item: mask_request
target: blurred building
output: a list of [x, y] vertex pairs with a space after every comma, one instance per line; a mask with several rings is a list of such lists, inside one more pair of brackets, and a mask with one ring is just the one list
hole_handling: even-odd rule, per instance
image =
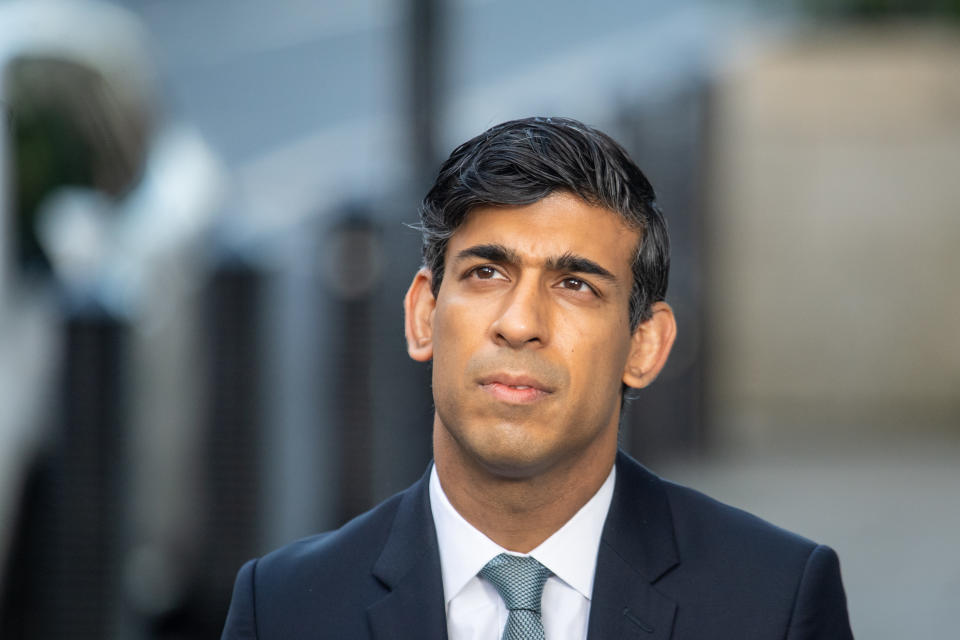
[[881, 18], [871, 11], [871, 22], [809, 23], [786, 34], [761, 33], [737, 49], [718, 78], [714, 104], [706, 223], [709, 410], [714, 448], [712, 457], [668, 467], [669, 475], [836, 548], [840, 553], [854, 634], [868, 638], [949, 637], [954, 633], [952, 615], [960, 590], [960, 560], [952, 541], [958, 526], [960, 473], [960, 304], [954, 274], [960, 273], [957, 168], [960, 162], [960, 50], [956, 23]]
[[207, 371], [197, 353], [202, 308], [196, 294], [204, 276], [203, 245], [220, 209], [221, 167], [193, 130], [166, 119], [158, 97], [156, 74], [141, 25], [126, 12], [103, 3], [51, 2], [11, 2], [0, 6], [0, 89], [4, 106], [2, 210], [0, 217], [0, 326], [4, 348], [0, 448], [5, 457], [0, 478], [0, 561], [0, 633], [5, 637], [127, 637], [180, 605], [197, 581], [188, 568], [205, 540], [195, 521], [204, 488], [197, 475], [204, 433], [201, 411]]
[[960, 321], [960, 300], [951, 274], [960, 273], [960, 259], [953, 248], [960, 237], [960, 185], [953, 175], [960, 164], [960, 46], [955, 28], [933, 23], [893, 23], [808, 30], [742, 51], [722, 77], [716, 103], [709, 226], [712, 404], [732, 440], [743, 446], [779, 440], [831, 442], [873, 438], [887, 430], [956, 430], [960, 424], [960, 342], [955, 329]]

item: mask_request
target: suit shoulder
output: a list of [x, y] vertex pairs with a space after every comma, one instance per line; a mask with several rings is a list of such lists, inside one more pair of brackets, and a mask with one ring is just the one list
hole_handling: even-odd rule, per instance
[[255, 627], [260, 638], [288, 638], [315, 637], [320, 626], [337, 631], [340, 637], [356, 637], [366, 626], [365, 606], [383, 596], [386, 590], [372, 572], [393, 524], [403, 493], [389, 499], [335, 530], [311, 536], [288, 544], [244, 565], [238, 577], [228, 619], [224, 637], [248, 637], [245, 631]]
[[703, 550], [713, 553], [726, 549], [743, 557], [755, 556], [765, 558], [772, 555], [782, 559], [784, 555], [793, 556], [802, 565], [818, 545], [810, 539], [780, 527], [742, 509], [726, 504], [699, 491], [667, 480], [661, 480], [665, 489], [672, 514], [678, 542], [687, 551]]
[[703, 585], [711, 585], [712, 592], [701, 592], [703, 601], [716, 601], [717, 593], [740, 594], [740, 602], [746, 606], [740, 613], [746, 619], [757, 619], [760, 610], [765, 610], [764, 617], [773, 617], [776, 611], [786, 620], [810, 567], [818, 557], [837, 558], [833, 550], [802, 536], [775, 525], [755, 515], [723, 503], [700, 492], [668, 481], [663, 482], [672, 514], [677, 548], [681, 561], [680, 567], [665, 579], [683, 591], [696, 592]]
[[700, 492], [662, 479], [671, 512], [680, 564], [662, 579], [660, 587], [684, 603], [684, 610], [677, 620], [677, 630], [685, 630], [679, 637], [704, 637], [696, 629], [696, 620], [714, 620], [716, 628], [738, 628], [745, 637], [766, 637], [772, 633], [782, 634], [789, 628], [793, 637], [850, 638], [845, 596], [836, 553], [830, 548], [770, 523], [750, 513], [723, 503]]
[[390, 530], [398, 506], [403, 494], [393, 496], [370, 510], [354, 518], [339, 528], [300, 539], [272, 551], [260, 558], [257, 567], [258, 582], [278, 580], [285, 582], [305, 574], [315, 576], [337, 572], [337, 567], [349, 565], [354, 570], [359, 566], [372, 567]]

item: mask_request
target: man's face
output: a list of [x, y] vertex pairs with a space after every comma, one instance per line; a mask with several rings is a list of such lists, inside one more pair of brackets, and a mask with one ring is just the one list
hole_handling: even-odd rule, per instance
[[553, 467], [596, 459], [599, 450], [615, 451], [622, 378], [631, 346], [628, 305], [632, 281], [631, 264], [640, 235], [626, 226], [618, 215], [566, 193], [555, 193], [534, 204], [520, 207], [489, 207], [474, 209], [447, 243], [444, 277], [430, 317], [433, 363], [433, 390], [436, 409], [435, 429], [444, 430], [460, 455], [488, 470], [506, 476], [522, 477], [540, 474]]

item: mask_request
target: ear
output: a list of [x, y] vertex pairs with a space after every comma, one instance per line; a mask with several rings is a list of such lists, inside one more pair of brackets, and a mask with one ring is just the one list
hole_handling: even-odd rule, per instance
[[433, 355], [432, 336], [432, 322], [436, 301], [432, 292], [432, 274], [428, 269], [422, 268], [416, 273], [404, 299], [405, 325], [405, 333], [409, 355], [414, 360], [424, 362], [431, 360]]
[[643, 388], [652, 383], [665, 365], [676, 336], [676, 321], [671, 307], [665, 301], [652, 304], [652, 316], [637, 327], [631, 339], [631, 348], [622, 379], [623, 383], [632, 388]]

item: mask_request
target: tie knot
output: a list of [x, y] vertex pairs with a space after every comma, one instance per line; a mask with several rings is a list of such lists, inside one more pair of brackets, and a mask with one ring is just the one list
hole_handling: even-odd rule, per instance
[[506, 604], [508, 610], [526, 610], [540, 613], [543, 587], [551, 572], [534, 558], [500, 554], [487, 563], [479, 573], [481, 577], [489, 581], [497, 590]]

